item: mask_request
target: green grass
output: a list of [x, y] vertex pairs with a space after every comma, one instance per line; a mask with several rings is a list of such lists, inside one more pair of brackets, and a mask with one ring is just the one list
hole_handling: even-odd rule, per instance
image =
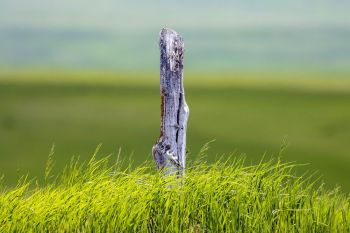
[[[31, 177], [43, 178], [42, 168], [45, 164], [50, 147], [55, 144], [57, 171], [69, 162], [70, 157], [79, 155], [84, 162], [97, 145], [103, 143], [102, 152], [106, 154], [116, 153], [121, 146], [124, 157], [132, 157], [136, 165], [151, 158], [150, 151], [159, 134], [160, 103], [158, 75], [100, 73], [88, 72], [24, 72], [2, 72], [0, 76], [0, 174], [5, 174], [6, 185], [15, 185], [20, 175], [29, 172]], [[348, 181], [350, 160], [349, 150], [350, 128], [350, 86], [345, 74], [335, 74], [327, 79], [329, 74], [288, 74], [283, 74], [284, 81], [278, 80], [278, 74], [223, 74], [210, 79], [210, 75], [186, 74], [186, 88], [187, 100], [191, 110], [188, 128], [188, 140], [189, 158], [194, 158], [204, 143], [216, 138], [212, 146], [214, 154], [228, 154], [235, 150], [237, 154], [245, 153], [249, 164], [259, 163], [262, 154], [277, 155], [284, 139], [289, 145], [283, 156], [283, 160], [311, 164], [297, 169], [301, 173], [308, 171], [318, 171], [329, 188], [339, 184], [345, 192], [350, 192], [350, 185]], [[213, 156], [208, 158], [209, 162], [216, 161]]]
[[[165, 177], [154, 169], [153, 163], [147, 162], [133, 169], [131, 167], [125, 168], [119, 160], [111, 167], [108, 157], [96, 160], [96, 154], [85, 164], [73, 159], [59, 175], [55, 176], [51, 173], [53, 164], [52, 156], [49, 157], [43, 182], [35, 180], [28, 182], [25, 178], [21, 179], [16, 188], [0, 191], [0, 232], [350, 232], [350, 208], [349, 197], [336, 190], [328, 191], [322, 187], [314, 187], [315, 180], [306, 176], [296, 176], [294, 172], [295, 163], [264, 162], [254, 166], [245, 166], [242, 159], [232, 158], [228, 160], [219, 160], [214, 163], [208, 163], [203, 159], [189, 162], [185, 177], [181, 180], [171, 177]], [[201, 153], [205, 154], [205, 146]]]

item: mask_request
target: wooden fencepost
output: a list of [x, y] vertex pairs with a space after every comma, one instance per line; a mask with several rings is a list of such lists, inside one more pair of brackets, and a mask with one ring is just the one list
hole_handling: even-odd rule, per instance
[[167, 28], [163, 28], [160, 33], [160, 39], [159, 43], [160, 53], [160, 83], [161, 105], [161, 117], [160, 136], [156, 143], [152, 148], [152, 152], [154, 160], [158, 169], [165, 169], [165, 174], [174, 174], [183, 176], [185, 172], [186, 156], [186, 136], [187, 122], [189, 114], [189, 109], [185, 99], [185, 94], [183, 80], [184, 76], [183, 71], [184, 44], [183, 39], [178, 33], [171, 29]]

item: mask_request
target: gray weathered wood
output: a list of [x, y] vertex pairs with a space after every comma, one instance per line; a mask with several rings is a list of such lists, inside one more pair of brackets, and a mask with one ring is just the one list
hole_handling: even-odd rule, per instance
[[189, 114], [189, 109], [185, 100], [185, 95], [183, 83], [183, 67], [184, 45], [182, 37], [173, 30], [165, 28], [160, 31], [160, 40], [159, 44], [160, 50], [160, 83], [161, 105], [161, 130], [159, 139], [152, 149], [152, 154], [158, 169], [166, 169], [165, 174], [171, 174], [184, 175], [185, 170], [186, 152], [186, 136], [187, 122]]

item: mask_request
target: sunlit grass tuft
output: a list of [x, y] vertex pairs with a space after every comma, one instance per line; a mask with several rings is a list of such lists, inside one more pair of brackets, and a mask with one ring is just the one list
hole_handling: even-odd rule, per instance
[[173, 177], [165, 177], [154, 169], [153, 163], [149, 162], [134, 169], [130, 167], [126, 168], [118, 161], [111, 167], [109, 157], [98, 159], [94, 156], [88, 163], [81, 163], [75, 158], [58, 177], [51, 175], [52, 155], [46, 169], [44, 185], [34, 181], [28, 182], [25, 178], [19, 181], [17, 187], [0, 192], [0, 232], [7, 232], [203, 232], [348, 232], [350, 225], [350, 213], [349, 198], [337, 190], [328, 191], [321, 187], [315, 187], [313, 179], [295, 176], [293, 171], [296, 164], [269, 161], [252, 166], [245, 166], [242, 159], [221, 160], [213, 164], [208, 164], [203, 160], [198, 160], [189, 164], [182, 182]]

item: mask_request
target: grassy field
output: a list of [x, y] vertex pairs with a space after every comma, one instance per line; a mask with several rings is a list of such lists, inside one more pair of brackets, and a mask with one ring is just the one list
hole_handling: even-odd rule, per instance
[[[151, 158], [150, 151], [159, 134], [160, 105], [158, 75], [90, 73], [40, 72], [1, 72], [0, 77], [0, 172], [5, 174], [4, 183], [14, 186], [20, 175], [30, 172], [30, 176], [43, 177], [43, 171], [51, 146], [55, 143], [55, 157], [57, 169], [62, 168], [73, 155], [79, 155], [82, 160], [88, 159], [98, 144], [103, 143], [102, 154], [116, 154], [121, 147], [122, 154], [138, 164]], [[212, 152], [208, 160], [212, 162], [216, 160], [216, 155], [235, 153], [246, 155], [246, 164], [257, 163], [265, 153], [266, 160], [279, 154], [281, 146], [287, 141], [288, 146], [282, 155], [282, 160], [310, 164], [297, 170], [301, 172], [310, 171], [319, 171], [318, 175], [332, 188], [339, 183], [346, 192], [350, 191], [349, 176], [350, 157], [349, 150], [350, 128], [350, 86], [345, 74], [337, 74], [331, 79], [325, 79], [319, 74], [311, 74], [312, 78], [302, 74], [288, 74], [284, 80], [280, 81], [278, 74], [265, 74], [268, 78], [247, 77], [243, 74], [230, 75], [224, 74], [214, 78], [209, 75], [186, 75], [187, 102], [191, 108], [188, 131], [189, 158], [195, 158], [203, 144], [211, 140], [216, 139], [212, 144]]]
[[28, 189], [30, 182], [22, 179], [15, 189], [0, 192], [0, 232], [170, 232], [350, 232], [350, 214], [349, 197], [336, 190], [327, 191], [322, 187], [313, 187], [314, 179], [295, 176], [294, 169], [295, 165], [269, 162], [246, 167], [240, 159], [233, 159], [226, 161], [219, 161], [209, 166], [204, 159], [189, 163], [186, 175], [182, 181], [171, 176], [165, 177], [155, 171], [152, 163], [146, 163], [135, 169], [124, 169], [119, 162], [109, 167], [108, 158], [98, 160], [94, 157], [84, 164], [73, 160], [63, 173], [56, 176], [51, 173], [52, 163], [48, 163], [45, 174], [45, 181], [40, 184], [34, 180], [35, 189]]

